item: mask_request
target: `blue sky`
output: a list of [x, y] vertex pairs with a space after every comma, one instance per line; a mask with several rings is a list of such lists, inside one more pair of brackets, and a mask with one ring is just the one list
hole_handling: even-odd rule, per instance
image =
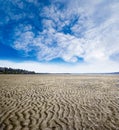
[[119, 15], [118, 11], [119, 7], [119, 0], [96, 0], [98, 1], [90, 0], [13, 0], [15, 1], [7, 0], [1, 0], [0, 5], [0, 66], [12, 67], [17, 68], [32, 70], [39, 72], [56, 72], [61, 73], [70, 72], [74, 73], [97, 72], [106, 72], [119, 71]]

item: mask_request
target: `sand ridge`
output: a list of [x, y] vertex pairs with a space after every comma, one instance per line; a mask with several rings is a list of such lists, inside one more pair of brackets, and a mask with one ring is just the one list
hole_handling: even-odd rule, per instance
[[95, 76], [91, 75], [87, 76], [71, 75], [0, 75], [0, 130], [119, 130], [119, 76]]

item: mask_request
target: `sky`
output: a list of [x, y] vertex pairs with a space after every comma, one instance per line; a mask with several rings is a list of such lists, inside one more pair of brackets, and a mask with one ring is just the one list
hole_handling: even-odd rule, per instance
[[17, 68], [36, 71], [36, 72], [49, 73], [97, 73], [114, 72], [119, 71], [119, 0], [0, 0], [0, 64], [1, 67], [8, 67]]

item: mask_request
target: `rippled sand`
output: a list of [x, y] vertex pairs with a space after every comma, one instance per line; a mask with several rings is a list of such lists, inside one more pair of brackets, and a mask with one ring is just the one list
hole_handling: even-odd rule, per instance
[[0, 130], [119, 130], [119, 76], [101, 76], [91, 75], [87, 76], [69, 75], [0, 75]]

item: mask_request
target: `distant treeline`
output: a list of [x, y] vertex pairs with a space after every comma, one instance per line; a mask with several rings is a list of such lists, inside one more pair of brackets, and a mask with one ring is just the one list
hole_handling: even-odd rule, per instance
[[20, 69], [16, 69], [4, 67], [0, 67], [0, 74], [35, 74], [35, 72], [33, 71], [29, 71]]

